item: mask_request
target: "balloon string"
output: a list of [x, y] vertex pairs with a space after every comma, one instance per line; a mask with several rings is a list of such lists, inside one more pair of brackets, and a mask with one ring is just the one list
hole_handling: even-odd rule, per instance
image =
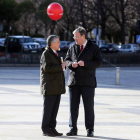
[[67, 31], [57, 20], [56, 22], [67, 32], [68, 32], [69, 35], [73, 37], [72, 34]]

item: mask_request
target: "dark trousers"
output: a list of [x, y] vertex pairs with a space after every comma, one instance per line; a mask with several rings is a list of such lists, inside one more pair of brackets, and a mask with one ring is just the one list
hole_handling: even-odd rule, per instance
[[90, 129], [94, 131], [94, 94], [95, 88], [88, 86], [90, 87], [86, 86], [74, 86], [69, 88], [70, 98], [70, 116], [69, 125], [72, 129], [73, 128], [77, 129], [77, 122], [79, 111], [80, 97], [82, 96], [84, 106], [85, 114], [85, 125], [86, 129]]
[[59, 107], [61, 95], [58, 95], [54, 96], [46, 96], [42, 97], [44, 98], [44, 108], [43, 113], [42, 126], [42, 130], [44, 133], [50, 131], [50, 128], [55, 128], [56, 126], [56, 119]]

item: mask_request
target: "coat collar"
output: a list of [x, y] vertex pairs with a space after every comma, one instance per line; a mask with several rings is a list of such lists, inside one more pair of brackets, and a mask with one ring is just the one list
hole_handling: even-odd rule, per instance
[[88, 50], [92, 43], [90, 39], [87, 39], [87, 43], [85, 47], [81, 53], [80, 50], [80, 45], [75, 44], [75, 48], [74, 46], [75, 49], [75, 52], [78, 58], [83, 52], [86, 52], [84, 51]]
[[55, 59], [56, 57], [61, 63], [61, 61], [60, 57], [55, 54], [51, 48], [48, 47], [44, 49], [48, 50], [53, 56], [54, 54]]
[[74, 46], [76, 56], [78, 56], [80, 52], [80, 46], [76, 44], [75, 43], [75, 48]]

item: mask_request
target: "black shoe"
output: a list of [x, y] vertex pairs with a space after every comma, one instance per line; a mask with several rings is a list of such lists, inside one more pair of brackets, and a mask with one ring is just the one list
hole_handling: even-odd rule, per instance
[[68, 136], [76, 136], [77, 134], [77, 129], [72, 128], [68, 133], [65, 134]]
[[44, 131], [43, 136], [46, 136], [55, 137], [55, 134], [54, 134], [50, 131], [46, 132], [45, 133]]
[[51, 129], [52, 133], [56, 135], [54, 136], [62, 136], [64, 134], [62, 133], [57, 132], [57, 130], [55, 129]]
[[93, 130], [88, 129], [87, 132], [87, 137], [93, 137], [94, 135], [94, 134]]

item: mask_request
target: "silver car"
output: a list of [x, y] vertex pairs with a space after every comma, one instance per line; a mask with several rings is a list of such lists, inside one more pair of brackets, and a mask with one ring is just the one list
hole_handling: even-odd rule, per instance
[[133, 53], [140, 52], [140, 46], [137, 44], [124, 44], [124, 46], [123, 44], [119, 50], [121, 53]]

